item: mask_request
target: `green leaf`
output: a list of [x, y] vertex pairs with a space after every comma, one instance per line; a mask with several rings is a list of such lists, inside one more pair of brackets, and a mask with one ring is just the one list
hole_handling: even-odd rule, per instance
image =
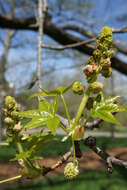
[[100, 102], [95, 101], [94, 104], [93, 109], [91, 109], [90, 116], [95, 118], [98, 117], [108, 122], [110, 122], [116, 124], [120, 124], [118, 120], [116, 119], [115, 118], [112, 114], [112, 113], [117, 112], [127, 111], [127, 107], [119, 105], [114, 103], [119, 97], [120, 96], [114, 96], [116, 97], [111, 97], [105, 100], [101, 100]]
[[21, 117], [31, 118], [35, 117], [40, 116], [39, 111], [37, 110], [28, 110], [30, 111], [18, 112], [18, 115], [23, 116]]
[[110, 97], [107, 99], [105, 101], [106, 105], [108, 103], [109, 104], [114, 102], [119, 98], [121, 97], [119, 96], [113, 96], [115, 97]]
[[105, 105], [104, 106], [99, 108], [100, 111], [103, 110], [110, 112], [122, 112], [127, 110], [127, 108], [126, 107], [115, 104], [111, 104], [113, 103]]
[[105, 121], [115, 124], [118, 124], [119, 126], [120, 122], [109, 112], [103, 111], [97, 111], [96, 113], [92, 113], [92, 115], [91, 116], [95, 118], [99, 117], [100, 118]]
[[67, 86], [61, 86], [57, 88], [50, 90], [46, 90], [42, 88], [40, 88], [42, 91], [42, 93], [32, 95], [31, 97], [40, 96], [57, 96], [58, 95], [59, 96], [64, 93], [71, 88], [74, 82], [73, 83]]
[[41, 99], [39, 99], [39, 110], [45, 111], [49, 112], [50, 110], [50, 108], [51, 104], [45, 100]]
[[28, 122], [25, 126], [26, 129], [30, 129], [42, 126], [42, 125], [46, 125], [47, 118], [37, 117], [33, 118], [30, 122]]
[[59, 117], [57, 116], [55, 116], [55, 117], [47, 121], [47, 126], [51, 131], [54, 136], [56, 134], [56, 130], [59, 125], [60, 121]]
[[50, 109], [52, 114], [55, 115], [56, 111], [57, 113], [58, 105], [58, 96], [56, 96], [52, 104], [51, 105], [51, 109]]
[[36, 133], [30, 136], [30, 138], [28, 140], [27, 149], [34, 153], [42, 149], [52, 141], [53, 137], [52, 135], [47, 132], [43, 133]]

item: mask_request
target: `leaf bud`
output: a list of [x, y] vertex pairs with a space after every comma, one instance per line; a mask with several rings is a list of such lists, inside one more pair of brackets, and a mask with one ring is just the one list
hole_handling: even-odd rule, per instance
[[20, 120], [21, 118], [21, 116], [19, 116], [17, 111], [12, 111], [11, 114], [10, 114], [13, 119], [15, 119]]
[[95, 94], [100, 93], [98, 92], [102, 91], [103, 87], [103, 84], [99, 82], [94, 82], [90, 84], [89, 87], [89, 91]]
[[8, 125], [14, 125], [14, 120], [12, 118], [8, 117], [7, 116], [4, 120], [4, 122]]
[[111, 66], [111, 63], [110, 58], [106, 58], [108, 59], [102, 59], [100, 63], [102, 67], [102, 68], [106, 68]]
[[81, 82], [77, 81], [75, 82], [74, 83], [72, 87], [73, 92], [79, 95], [82, 95], [84, 91], [85, 87]]
[[13, 131], [18, 133], [19, 132], [22, 130], [22, 126], [20, 121], [18, 124], [14, 125]]
[[94, 97], [89, 97], [86, 105], [86, 107], [89, 111], [92, 107], [93, 109]]
[[87, 77], [90, 77], [93, 73], [93, 69], [92, 65], [86, 65], [83, 69], [83, 71]]
[[110, 67], [108, 68], [102, 68], [101, 73], [102, 76], [106, 78], [110, 77], [112, 74], [112, 68]]
[[74, 140], [77, 141], [81, 140], [84, 136], [84, 127], [79, 125], [80, 126], [77, 126], [72, 134]]
[[64, 169], [64, 176], [68, 179], [72, 179], [76, 177], [79, 173], [78, 166], [75, 166], [75, 168], [72, 162], [71, 162], [67, 164]]
[[5, 100], [5, 104], [9, 110], [10, 109], [11, 109], [15, 106], [16, 102], [14, 98], [10, 96], [6, 96]]

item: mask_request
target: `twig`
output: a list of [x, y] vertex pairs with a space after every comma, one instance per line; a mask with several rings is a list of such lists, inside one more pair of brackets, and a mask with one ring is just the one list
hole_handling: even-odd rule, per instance
[[46, 168], [45, 166], [43, 169], [43, 176], [47, 174], [49, 172], [54, 170], [59, 167], [65, 162], [72, 156], [72, 151], [70, 148], [70, 151], [69, 151], [63, 155], [59, 161], [55, 164], [48, 168], [49, 167]]
[[96, 38], [92, 38], [92, 39], [79, 42], [67, 45], [63, 46], [58, 46], [52, 45], [42, 44], [41, 47], [44, 48], [55, 50], [64, 50], [70, 48], [74, 48], [79, 46], [88, 44], [94, 42], [95, 42]]
[[127, 31], [127, 25], [124, 26], [118, 29], [114, 28], [112, 28], [112, 32], [115, 33], [126, 33]]
[[111, 165], [115, 165], [125, 167], [123, 168], [127, 169], [127, 161], [124, 161], [116, 158], [112, 156], [111, 156], [98, 147], [96, 145], [96, 139], [93, 137], [90, 136], [85, 139], [84, 140], [84, 144], [94, 151], [97, 155], [98, 155], [103, 159], [106, 161], [108, 168], [108, 170], [111, 174], [113, 170], [113, 166]]
[[91, 122], [88, 122], [85, 126], [86, 129], [93, 130], [95, 128], [99, 128], [99, 124], [104, 120], [101, 119], [97, 119]]

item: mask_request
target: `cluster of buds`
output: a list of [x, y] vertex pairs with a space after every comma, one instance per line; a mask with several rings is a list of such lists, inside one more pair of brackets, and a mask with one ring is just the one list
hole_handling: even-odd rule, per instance
[[96, 44], [97, 44], [97, 48], [98, 49], [94, 50], [93, 54], [88, 60], [88, 64], [84, 67], [83, 71], [86, 77], [88, 83], [92, 83], [92, 82], [96, 81], [97, 77], [99, 73], [104, 77], [110, 77], [112, 73], [111, 62], [110, 60], [113, 55], [114, 52], [112, 48], [112, 39], [113, 41], [112, 31], [109, 27], [105, 26], [106, 27], [103, 27], [98, 38]]
[[71, 162], [67, 164], [64, 169], [64, 176], [68, 179], [72, 179], [76, 177], [79, 173], [78, 166], [76, 165], [75, 167], [74, 164]]
[[14, 133], [17, 133], [21, 131], [22, 127], [20, 120], [21, 120], [20, 116], [18, 114], [19, 109], [20, 109], [18, 104], [17, 104], [15, 99], [14, 98], [10, 96], [6, 96], [5, 100], [5, 104], [6, 108], [4, 109], [3, 110], [6, 116], [4, 120], [5, 124], [8, 126], [7, 131], [7, 135], [9, 136], [13, 136]]
[[72, 91], [76, 94], [81, 95], [84, 93], [85, 87], [81, 82], [77, 81], [75, 82], [74, 83], [72, 87]]

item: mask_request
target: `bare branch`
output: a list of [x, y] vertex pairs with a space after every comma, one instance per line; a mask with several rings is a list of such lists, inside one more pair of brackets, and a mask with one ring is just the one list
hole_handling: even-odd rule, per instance
[[42, 46], [40, 47], [54, 50], [64, 50], [70, 48], [74, 48], [79, 46], [88, 44], [94, 42], [95, 42], [96, 38], [92, 38], [92, 39], [79, 42], [67, 45], [63, 46], [56, 46], [52, 45], [42, 44]]
[[108, 170], [111, 174], [113, 169], [112, 166], [113, 165], [115, 165], [125, 167], [123, 168], [127, 169], [127, 161], [124, 161], [116, 158], [112, 156], [111, 156], [98, 147], [96, 145], [96, 139], [94, 137], [90, 136], [85, 139], [84, 140], [84, 144], [94, 151], [97, 155], [98, 155], [103, 159], [106, 161], [108, 168]]
[[127, 31], [127, 25], [124, 26], [118, 29], [114, 28], [112, 28], [112, 32], [115, 33], [126, 33]]
[[99, 124], [104, 120], [101, 119], [97, 119], [91, 122], [88, 122], [85, 127], [87, 129], [93, 130], [95, 128], [99, 128]]
[[57, 168], [59, 167], [69, 159], [72, 155], [72, 151], [70, 148], [70, 151], [64, 154], [57, 163], [48, 168], [44, 167], [43, 168], [43, 175], [42, 173], [43, 176], [47, 174], [48, 172], [53, 171]]

